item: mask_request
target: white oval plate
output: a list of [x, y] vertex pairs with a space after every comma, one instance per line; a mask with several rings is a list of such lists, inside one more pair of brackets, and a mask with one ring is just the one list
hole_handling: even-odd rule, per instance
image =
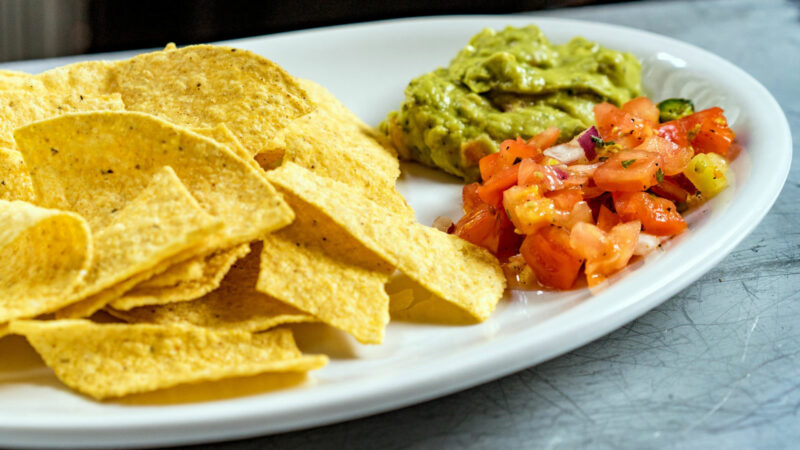
[[[355, 358], [337, 357], [302, 386], [230, 399], [187, 404], [142, 406], [119, 403], [97, 403], [67, 390], [45, 369], [0, 372], [0, 445], [55, 446], [129, 446], [181, 444], [244, 437], [298, 429], [369, 415], [451, 393], [523, 369], [579, 347], [631, 321], [672, 296], [717, 264], [758, 224], [774, 202], [786, 178], [791, 160], [791, 138], [786, 118], [769, 92], [749, 75], [723, 59], [691, 45], [646, 32], [611, 25], [548, 18], [496, 16], [413, 19], [313, 30], [229, 42], [271, 58], [295, 75], [320, 82], [369, 123], [377, 124], [389, 111], [399, 106], [408, 80], [447, 62], [481, 28], [535, 23], [555, 42], [564, 42], [578, 34], [612, 48], [633, 52], [643, 61], [646, 92], [656, 100], [676, 96], [694, 98], [698, 107], [723, 106], [745, 150], [732, 166], [736, 175], [733, 186], [689, 217], [690, 231], [620, 276], [593, 297], [587, 290], [565, 293], [514, 293], [485, 324], [466, 327], [390, 323], [384, 346], [364, 347], [348, 343]], [[414, 165], [408, 165], [398, 187], [418, 213], [419, 222], [430, 224], [437, 215], [460, 216], [460, 183]], [[8, 65], [4, 68], [48, 67], [64, 60]]]

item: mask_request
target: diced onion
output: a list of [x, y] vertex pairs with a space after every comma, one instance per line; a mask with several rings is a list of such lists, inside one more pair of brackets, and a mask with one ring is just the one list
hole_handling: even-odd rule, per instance
[[586, 159], [590, 161], [596, 158], [595, 143], [592, 137], [599, 138], [599, 133], [596, 127], [592, 126], [581, 134], [577, 139], [578, 142], [584, 151]]
[[453, 220], [448, 217], [444, 216], [439, 216], [432, 222], [432, 227], [438, 229], [438, 230], [446, 233], [450, 233], [451, 229], [454, 225]]
[[596, 157], [595, 144], [591, 137], [600, 137], [596, 128], [592, 126], [577, 137], [566, 143], [551, 147], [542, 152], [547, 156], [553, 158], [563, 163], [568, 164], [584, 159], [590, 161]]
[[548, 148], [543, 153], [547, 156], [555, 159], [565, 164], [569, 164], [585, 157], [584, 149], [574, 140], [569, 142]]
[[650, 253], [658, 247], [665, 238], [649, 234], [642, 232], [640, 232], [634, 251], [634, 255], [644, 256]]

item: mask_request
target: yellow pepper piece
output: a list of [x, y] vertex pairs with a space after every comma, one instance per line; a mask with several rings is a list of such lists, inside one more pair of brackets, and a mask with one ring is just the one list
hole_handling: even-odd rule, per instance
[[715, 196], [729, 185], [727, 178], [728, 170], [727, 161], [721, 156], [715, 153], [702, 153], [694, 156], [684, 170], [684, 174], [697, 188], [705, 199], [709, 199]]

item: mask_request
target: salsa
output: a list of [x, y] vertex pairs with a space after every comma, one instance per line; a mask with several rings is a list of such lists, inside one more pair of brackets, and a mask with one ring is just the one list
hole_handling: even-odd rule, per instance
[[688, 227], [682, 215], [690, 206], [713, 197], [728, 185], [728, 154], [735, 138], [720, 107], [678, 114], [674, 120], [662, 121], [659, 107], [646, 97], [637, 97], [618, 107], [609, 103], [599, 103], [593, 109], [594, 123], [569, 142], [560, 144], [560, 129], [552, 127], [527, 140], [518, 137], [501, 143], [499, 152], [482, 157], [478, 165], [482, 181], [465, 185], [462, 192], [465, 215], [452, 228], [453, 233], [492, 252], [501, 260], [512, 287], [541, 286], [563, 290], [572, 288], [582, 273], [588, 285], [594, 286], [628, 265], [632, 258], [652, 251], [664, 240], [683, 232]]
[[472, 37], [468, 45], [457, 54], [448, 67], [438, 69], [413, 79], [405, 90], [405, 98], [399, 111], [391, 112], [381, 126], [382, 131], [390, 137], [401, 157], [418, 161], [470, 181], [478, 180], [480, 174], [478, 163], [482, 157], [498, 151], [500, 142], [517, 137], [528, 139], [551, 127], [560, 129], [560, 141], [567, 141], [593, 123], [593, 109], [598, 103], [607, 102], [620, 106], [641, 93], [641, 66], [633, 55], [604, 48], [594, 42], [578, 37], [563, 45], [553, 45], [536, 26], [530, 25], [522, 28], [508, 27], [501, 31], [486, 29]]

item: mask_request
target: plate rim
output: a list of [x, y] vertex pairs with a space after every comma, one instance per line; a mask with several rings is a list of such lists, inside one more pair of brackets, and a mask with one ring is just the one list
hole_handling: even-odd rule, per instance
[[[663, 287], [656, 283], [638, 295], [645, 298], [620, 305], [614, 319], [602, 324], [603, 317], [596, 318], [591, 325], [581, 323], [582, 330], [567, 329], [532, 343], [522, 339], [504, 348], [493, 348], [491, 342], [480, 344], [497, 351], [487, 353], [481, 358], [470, 360], [453, 353], [436, 364], [424, 367], [389, 390], [385, 389], [384, 378], [397, 378], [385, 375], [364, 381], [355, 396], [333, 385], [312, 387], [323, 392], [323, 404], [305, 399], [289, 407], [266, 408], [257, 396], [237, 400], [237, 410], [217, 411], [215, 402], [162, 407], [135, 417], [126, 416], [90, 424], [79, 418], [58, 416], [59, 423], [40, 426], [35, 418], [0, 412], [0, 445], [73, 446], [127, 446], [184, 444], [217, 441], [291, 431], [358, 418], [403, 407], [447, 395], [522, 370], [571, 351], [617, 329], [662, 303], [706, 273], [723, 259], [761, 222], [777, 199], [788, 176], [792, 157], [792, 137], [787, 118], [770, 92], [751, 75], [725, 59], [694, 45], [666, 36], [640, 29], [612, 24], [536, 15], [454, 15], [395, 19], [316, 28], [224, 41], [219, 43], [238, 45], [253, 41], [290, 38], [297, 35], [336, 32], [344, 29], [378, 27], [415, 22], [505, 20], [511, 22], [527, 21], [539, 25], [546, 22], [556, 25], [580, 27], [589, 24], [597, 28], [645, 35], [669, 44], [671, 50], [690, 49], [731, 71], [761, 95], [766, 107], [775, 113], [779, 154], [774, 161], [778, 169], [761, 198], [766, 206], [751, 210], [712, 245], [706, 246], [700, 254], [702, 262], [681, 266], [676, 282]], [[571, 331], [580, 332], [581, 338], [553, 345]], [[266, 394], [287, 398], [293, 389]], [[310, 407], [317, 409], [312, 415], [305, 414]], [[613, 290], [611, 285], [601, 296]], [[93, 439], [85, 440], [89, 433]]]

